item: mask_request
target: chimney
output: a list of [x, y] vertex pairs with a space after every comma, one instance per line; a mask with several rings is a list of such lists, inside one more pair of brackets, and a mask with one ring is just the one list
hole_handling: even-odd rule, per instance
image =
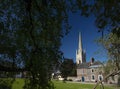
[[91, 58], [91, 64], [93, 64], [95, 60], [94, 58]]

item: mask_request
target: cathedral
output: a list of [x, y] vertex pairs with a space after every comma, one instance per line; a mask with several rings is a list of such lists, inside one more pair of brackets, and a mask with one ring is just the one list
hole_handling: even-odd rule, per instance
[[[76, 51], [76, 58], [77, 70], [76, 68], [77, 72], [77, 79], [79, 79], [79, 81], [84, 82], [95, 82], [103, 80], [104, 76], [103, 77], [104, 73], [104, 72], [102, 68], [103, 67], [101, 62], [97, 60], [96, 62], [95, 59], [92, 57], [88, 63], [86, 60], [86, 52], [83, 50], [82, 45], [82, 37], [81, 33], [79, 33], [79, 37], [78, 48]], [[118, 75], [116, 75], [115, 77], [114, 75], [114, 79], [113, 81], [111, 77], [110, 77], [107, 82], [110, 83], [117, 83], [118, 81]]]
[[82, 42], [81, 33], [79, 33], [79, 41], [78, 50], [76, 50], [76, 63], [77, 65], [83, 63], [87, 62], [86, 61], [86, 53], [87, 52], [83, 51], [82, 46]]
[[76, 57], [77, 71], [77, 77], [81, 82], [85, 82], [89, 81], [93, 82], [102, 80], [103, 79], [102, 70], [99, 70], [101, 66], [101, 62], [99, 61], [95, 61], [95, 59], [93, 58], [91, 58], [90, 62], [86, 62], [86, 52], [83, 50], [82, 45], [82, 37], [81, 33], [79, 33], [79, 37], [78, 48], [76, 51]]

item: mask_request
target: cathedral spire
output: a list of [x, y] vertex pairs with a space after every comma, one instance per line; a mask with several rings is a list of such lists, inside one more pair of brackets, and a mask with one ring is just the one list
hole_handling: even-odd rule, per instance
[[79, 32], [79, 47], [78, 47], [82, 52], [82, 41], [81, 36], [81, 32]]
[[79, 64], [87, 62], [86, 61], [86, 53], [83, 51], [82, 46], [82, 39], [81, 32], [79, 32], [79, 36], [78, 49], [76, 51], [76, 63]]

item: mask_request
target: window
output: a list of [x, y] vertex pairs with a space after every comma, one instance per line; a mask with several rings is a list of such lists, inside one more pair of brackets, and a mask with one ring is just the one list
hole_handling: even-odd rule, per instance
[[101, 81], [103, 80], [103, 76], [102, 75], [98, 75], [98, 80]]
[[101, 75], [99, 78], [100, 82], [102, 79]]
[[93, 68], [92, 71], [93, 72], [94, 72]]
[[93, 74], [92, 76], [92, 80], [96, 79], [95, 78]]

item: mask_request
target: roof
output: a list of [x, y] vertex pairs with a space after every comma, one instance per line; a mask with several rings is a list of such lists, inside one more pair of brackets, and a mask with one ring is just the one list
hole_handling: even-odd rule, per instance
[[99, 61], [96, 61], [92, 64], [90, 65], [99, 65], [103, 64]]
[[89, 65], [87, 63], [83, 63], [78, 65], [77, 66], [78, 69], [85, 68], [89, 68]]
[[91, 65], [93, 66], [89, 66], [89, 68], [97, 68], [102, 66], [100, 65]]
[[87, 69], [90, 68], [96, 68], [101, 66], [101, 62], [100, 61], [96, 61], [93, 63], [89, 62], [80, 64], [78, 65], [77, 66], [78, 69], [87, 68]]

